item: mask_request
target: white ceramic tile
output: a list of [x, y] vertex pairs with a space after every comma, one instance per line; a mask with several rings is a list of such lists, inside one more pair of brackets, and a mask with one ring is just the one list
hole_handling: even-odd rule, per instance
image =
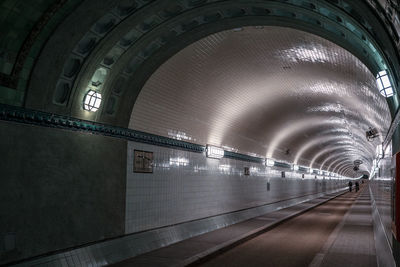
[[[217, 215], [242, 209], [249, 208], [303, 195], [316, 193], [337, 188], [344, 184], [336, 181], [294, 178], [294, 174], [287, 172], [286, 178], [277, 177], [273, 174], [269, 174], [264, 165], [224, 158], [220, 160], [207, 158], [204, 154], [177, 150], [132, 142], [128, 142], [128, 148], [126, 206], [126, 234], [175, 224]], [[134, 149], [153, 151], [154, 166], [152, 174], [133, 173], [133, 153]], [[244, 166], [253, 169], [250, 176], [243, 175]], [[176, 162], [176, 158], [184, 159], [180, 165]], [[270, 191], [267, 191], [267, 180], [270, 180]]]

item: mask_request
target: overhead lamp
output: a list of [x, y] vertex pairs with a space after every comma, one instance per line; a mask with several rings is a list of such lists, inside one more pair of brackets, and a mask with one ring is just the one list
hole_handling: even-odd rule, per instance
[[366, 133], [366, 139], [370, 142], [371, 142], [375, 139], [373, 138], [379, 137], [379, 133], [377, 129], [375, 128], [370, 127]]
[[271, 167], [275, 165], [275, 160], [271, 159], [272, 158], [267, 158], [265, 162], [266, 162], [266, 166], [269, 167]]
[[222, 148], [214, 146], [208, 145], [206, 147], [206, 156], [210, 158], [214, 158], [219, 159], [223, 157], [224, 157], [224, 150]]
[[293, 168], [294, 171], [298, 171], [299, 169], [299, 165], [295, 164], [294, 163]]
[[309, 168], [309, 172], [310, 174], [313, 173], [313, 169], [311, 168]]
[[391, 84], [389, 76], [386, 70], [381, 70], [376, 76], [376, 81], [380, 94], [387, 98], [393, 96], [394, 93], [392, 84]]
[[102, 97], [100, 93], [93, 90], [89, 90], [86, 94], [84, 98], [83, 106], [84, 110], [95, 112], [99, 109], [101, 103]]

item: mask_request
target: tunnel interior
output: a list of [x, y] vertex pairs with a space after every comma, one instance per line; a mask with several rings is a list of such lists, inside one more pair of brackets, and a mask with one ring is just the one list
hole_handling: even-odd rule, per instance
[[[376, 152], [376, 146], [382, 142], [391, 122], [389, 109], [386, 101], [377, 88], [375, 77], [360, 60], [344, 49], [320, 37], [290, 28], [254, 26], [234, 29], [216, 33], [188, 46], [163, 64], [148, 80], [141, 91], [134, 105], [129, 125], [133, 129], [174, 138], [179, 137], [196, 143], [220, 146], [232, 151], [280, 160], [316, 169], [332, 172], [347, 163], [340, 171], [340, 175], [354, 176], [354, 160], [362, 160], [361, 171], [369, 171]], [[382, 134], [372, 142], [365, 139], [365, 132], [374, 127]]]
[[0, 222], [0, 264], [33, 265], [102, 265], [113, 264], [173, 244], [282, 210], [343, 193], [350, 181], [368, 181], [368, 187], [359, 195], [370, 201], [375, 238], [378, 258], [400, 260], [396, 231], [392, 227], [400, 223], [396, 216], [396, 154], [400, 147], [398, 82], [400, 73], [398, 6], [392, 1], [361, 1], [356, 3], [346, 0], [252, 0], [246, 1], [222, 0], [110, 0], [47, 0], [36, 3], [19, 0], [5, 0], [0, 6], [0, 147], [3, 158], [0, 163], [0, 212], [6, 214]]

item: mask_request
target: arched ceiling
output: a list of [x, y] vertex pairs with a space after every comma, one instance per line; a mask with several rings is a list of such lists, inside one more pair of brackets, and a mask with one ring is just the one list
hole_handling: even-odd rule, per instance
[[[372, 3], [364, 1], [355, 3], [345, 0], [336, 1], [308, 0], [249, 0], [245, 1], [227, 0], [182, 0], [176, 1], [154, 0], [116, 0], [104, 1], [90, 0], [80, 1], [78, 6], [76, 0], [55, 0], [61, 8], [42, 16], [52, 25], [44, 32], [51, 33], [37, 58], [32, 70], [28, 67], [23, 71], [24, 77], [20, 77], [17, 88], [26, 107], [68, 115], [79, 118], [123, 126], [127, 126], [132, 108], [143, 85], [160, 64], [188, 45], [206, 36], [224, 30], [247, 25], [269, 25], [290, 27], [313, 33], [338, 44], [357, 56], [374, 73], [387, 68], [397, 85], [399, 58], [396, 46], [399, 38], [390, 23], [386, 25], [386, 21], [378, 17]], [[91, 83], [102, 82], [96, 89], [101, 91], [104, 100], [99, 112], [91, 113], [84, 111], [82, 107], [82, 100]], [[393, 115], [398, 107], [398, 95], [387, 100]], [[24, 94], [24, 87], [27, 83], [28, 89]], [[75, 9], [66, 11], [67, 6]], [[29, 84], [26, 79], [30, 74]], [[36, 23], [42, 25], [42, 20]]]
[[[229, 29], [259, 25], [266, 26], [260, 32], [274, 26], [300, 30], [307, 36], [317, 35], [322, 43], [302, 50], [291, 50], [289, 43], [281, 50], [280, 61], [275, 70], [261, 66], [265, 56], [280, 57], [267, 50], [261, 58], [259, 46], [247, 54], [254, 64], [247, 63], [249, 77], [239, 76], [219, 85], [214, 72], [208, 75], [209, 83], [236, 90], [220, 104], [221, 95], [214, 93], [207, 103], [218, 113], [214, 116], [203, 114], [203, 118], [191, 127], [198, 129], [191, 142], [225, 144], [239, 151], [271, 156], [306, 164], [320, 164], [333, 169], [339, 164], [328, 156], [346, 151], [351, 142], [358, 142], [355, 152], [368, 158], [374, 145], [362, 144], [364, 128], [387, 118], [374, 117], [383, 103], [375, 103], [369, 115], [359, 119], [362, 105], [352, 106], [353, 99], [373, 101], [368, 94], [373, 82], [373, 75], [387, 68], [397, 89], [399, 73], [399, 31], [394, 25], [397, 16], [389, 17], [376, 1], [325, 0], [178, 0], [174, 1], [160, 0], [43, 0], [39, 5], [20, 0], [8, 0], [1, 4], [0, 17], [4, 34], [0, 37], [0, 103], [9, 104], [127, 128], [137, 97], [143, 98], [147, 93], [140, 93], [146, 83], [146, 90], [164, 69], [158, 67], [170, 58], [174, 61], [194, 42], [200, 43], [209, 38], [215, 38], [205, 50], [208, 54], [199, 53], [193, 61], [197, 64], [212, 54], [211, 47], [217, 48], [229, 34], [222, 34]], [[103, 101], [97, 113], [85, 111], [82, 104], [84, 96], [91, 87], [103, 94]], [[278, 103], [261, 97], [264, 73], [268, 73], [268, 98], [280, 97], [282, 102]], [[392, 116], [397, 112], [399, 98], [397, 93], [386, 101]], [[293, 58], [307, 58], [307, 53], [319, 54], [318, 49], [327, 54], [327, 59], [318, 56], [307, 63]], [[343, 146], [336, 151], [322, 151], [317, 158], [310, 157], [338, 142]], [[148, 130], [165, 135], [165, 126], [154, 127], [150, 120]], [[178, 122], [171, 121], [170, 130], [190, 134], [186, 127], [179, 131]], [[320, 98], [306, 97], [305, 87], [320, 93]], [[278, 127], [272, 130], [258, 121], [269, 120]], [[312, 70], [316, 75], [309, 85], [304, 79]], [[228, 73], [216, 60], [212, 67], [218, 67], [221, 75]], [[252, 42], [261, 47], [272, 44], [271, 40]], [[299, 115], [286, 111], [287, 106], [299, 110]], [[227, 64], [245, 56], [238, 52]], [[326, 39], [338, 45], [331, 51]], [[229, 39], [250, 31], [238, 31]], [[196, 103], [192, 106], [200, 111], [205, 108]], [[244, 137], [243, 129], [248, 129], [250, 138]], [[295, 95], [304, 91], [305, 96], [297, 99]], [[179, 95], [180, 87], [170, 91]], [[342, 138], [352, 129], [347, 141]], [[378, 126], [384, 131], [387, 127], [385, 123]], [[240, 87], [250, 84], [247, 92]], [[270, 110], [277, 112], [279, 116], [272, 116]], [[191, 79], [185, 84], [196, 85]], [[297, 93], [292, 93], [291, 88], [297, 88]], [[139, 113], [137, 119], [146, 119]], [[228, 51], [218, 51], [224, 56]], [[334, 96], [331, 91], [341, 92]], [[240, 104], [251, 105], [248, 109]], [[353, 59], [342, 58], [344, 54]], [[139, 101], [135, 111], [142, 105]], [[141, 123], [137, 128], [145, 128]], [[292, 79], [286, 81], [288, 74]], [[347, 92], [359, 92], [352, 95]], [[321, 126], [325, 131], [318, 131]]]
[[[374, 76], [360, 60], [344, 49], [327, 40], [312, 34], [289, 28], [271, 26], [259, 27], [238, 28], [213, 34], [190, 45], [178, 53], [161, 66], [148, 80], [141, 91], [134, 106], [129, 126], [134, 129], [174, 138], [180, 138], [195, 143], [221, 146], [238, 152], [273, 158], [312, 167], [332, 170], [341, 164], [359, 159], [365, 163], [361, 165], [361, 170], [370, 170], [370, 164], [375, 156], [375, 147], [381, 142], [390, 125], [390, 113], [385, 99], [377, 90]], [[374, 142], [368, 142], [364, 136], [369, 127], [377, 128], [382, 135]], [[351, 164], [341, 172], [353, 169]], [[331, 164], [337, 157], [342, 159]]]

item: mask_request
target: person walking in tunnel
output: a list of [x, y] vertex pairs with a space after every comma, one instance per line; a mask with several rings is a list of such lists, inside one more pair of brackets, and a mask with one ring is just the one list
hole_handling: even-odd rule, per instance
[[359, 183], [357, 180], [355, 183], [355, 189], [357, 193], [359, 190]]
[[348, 184], [349, 188], [349, 192], [352, 192], [352, 183], [350, 180]]

